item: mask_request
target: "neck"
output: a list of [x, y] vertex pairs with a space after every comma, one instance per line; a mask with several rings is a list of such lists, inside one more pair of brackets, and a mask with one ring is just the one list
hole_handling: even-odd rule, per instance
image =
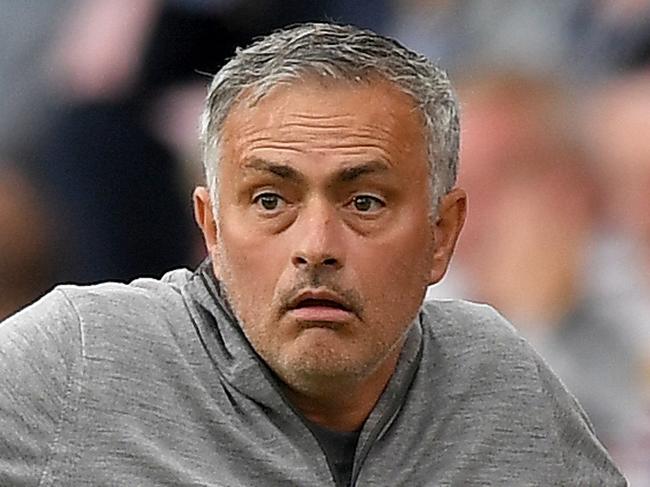
[[338, 378], [329, 378], [321, 380], [299, 390], [285, 385], [285, 392], [290, 402], [309, 420], [323, 427], [337, 431], [358, 431], [372, 411], [389, 381], [396, 367], [401, 349], [399, 346], [373, 373], [361, 380], [342, 380]]

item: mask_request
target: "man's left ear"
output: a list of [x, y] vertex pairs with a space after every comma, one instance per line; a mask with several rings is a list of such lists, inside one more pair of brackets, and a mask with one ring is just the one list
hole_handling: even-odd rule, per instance
[[433, 226], [432, 230], [434, 234], [434, 251], [430, 273], [430, 278], [429, 285], [434, 284], [441, 280], [446, 272], [457, 241], [465, 220], [466, 214], [467, 196], [464, 190], [460, 188], [454, 188], [441, 198]]

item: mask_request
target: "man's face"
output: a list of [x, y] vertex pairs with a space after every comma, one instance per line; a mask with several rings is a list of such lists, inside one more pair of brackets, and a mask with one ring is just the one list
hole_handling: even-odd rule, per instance
[[[252, 108], [244, 101], [233, 108], [223, 128], [217, 225], [211, 225], [209, 202], [196, 195], [197, 213], [218, 276], [250, 342], [267, 364], [290, 386], [302, 390], [321, 380], [363, 380], [390, 363], [393, 367], [406, 331], [416, 315], [427, 285], [442, 277], [460, 225], [432, 221], [426, 146], [421, 119], [410, 98], [385, 81], [360, 85], [336, 84], [327, 86], [315, 81], [276, 87]], [[462, 220], [463, 196], [453, 198], [458, 220]]]

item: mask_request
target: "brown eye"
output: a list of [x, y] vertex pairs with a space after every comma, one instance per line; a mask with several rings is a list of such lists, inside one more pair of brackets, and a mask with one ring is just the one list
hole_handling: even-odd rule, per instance
[[360, 195], [354, 197], [353, 202], [355, 209], [360, 212], [369, 212], [381, 210], [385, 206], [384, 202], [377, 198], [372, 196], [366, 195]]
[[278, 209], [284, 201], [280, 196], [274, 193], [263, 193], [258, 195], [253, 199], [253, 203], [259, 206], [262, 210], [267, 211], [273, 211]]

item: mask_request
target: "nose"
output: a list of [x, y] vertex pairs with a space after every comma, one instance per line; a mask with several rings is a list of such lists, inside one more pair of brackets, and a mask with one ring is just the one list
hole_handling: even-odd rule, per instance
[[301, 269], [316, 268], [336, 270], [341, 268], [344, 263], [343, 229], [336, 215], [336, 210], [324, 204], [314, 204], [304, 209], [294, 227], [294, 249], [292, 253], [291, 261], [294, 267]]

